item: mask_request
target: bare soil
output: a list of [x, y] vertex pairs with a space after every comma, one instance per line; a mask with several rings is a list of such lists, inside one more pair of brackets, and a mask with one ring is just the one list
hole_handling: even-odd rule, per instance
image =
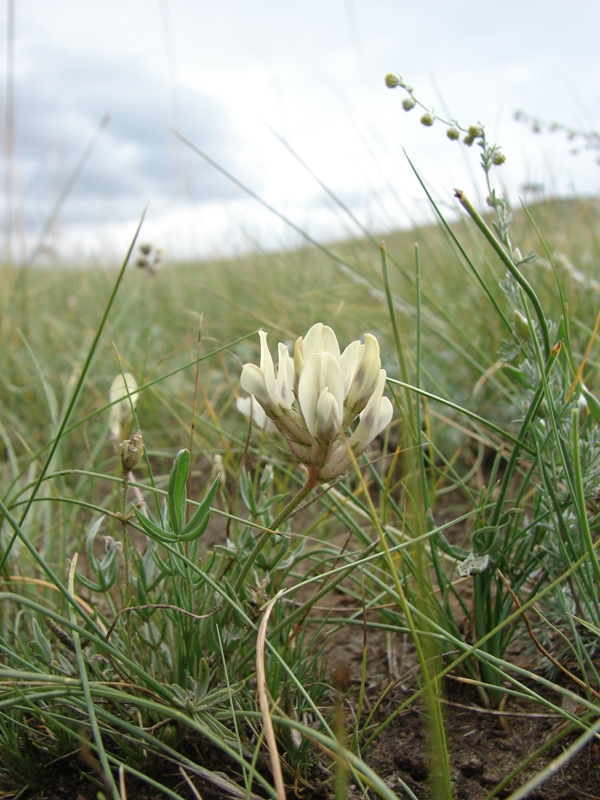
[[[557, 732], [562, 720], [535, 704], [508, 697], [501, 713], [483, 707], [474, 688], [452, 677], [444, 685], [445, 722], [455, 800], [485, 800], [503, 778]], [[370, 765], [400, 798], [407, 796], [402, 787], [403, 781], [419, 800], [433, 800], [424, 709], [417, 702], [393, 720], [363, 756]], [[368, 651], [369, 655], [366, 712], [377, 702], [384, 690], [388, 691], [375, 716], [377, 723], [387, 719], [416, 688], [412, 675], [415, 664], [414, 655], [400, 638], [374, 634], [369, 636]], [[548, 781], [527, 796], [532, 800], [587, 800], [600, 797], [600, 742], [594, 740]], [[45, 779], [38, 789], [19, 794], [19, 800], [95, 800], [102, 786], [98, 776], [76, 754], [56, 763], [45, 772]], [[345, 675], [348, 687], [345, 703], [347, 719], [351, 720], [360, 681], [363, 632], [358, 629], [353, 639], [334, 637], [328, 650], [330, 664]], [[496, 796], [505, 798], [560, 754], [575, 738], [571, 735], [547, 750]], [[159, 765], [150, 763], [144, 767], [148, 774], [176, 791], [183, 797], [197, 798], [176, 767], [163, 762]], [[319, 800], [333, 797], [331, 782], [324, 782], [330, 764], [324, 762], [311, 781], [315, 789], [289, 790], [288, 797]], [[127, 776], [127, 797], [131, 800], [159, 800], [167, 795]], [[201, 748], [205, 767], [227, 773], [232, 778], [238, 778], [234, 767], [225, 763], [221, 754]], [[215, 792], [215, 788], [195, 778], [194, 783], [203, 800], [220, 800], [231, 796]], [[348, 788], [348, 800], [361, 797], [352, 784]], [[2, 800], [17, 796], [6, 787], [0, 794]]]

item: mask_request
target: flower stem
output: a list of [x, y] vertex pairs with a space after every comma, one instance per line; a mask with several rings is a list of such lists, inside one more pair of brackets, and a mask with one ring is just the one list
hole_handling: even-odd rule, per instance
[[[129, 607], [132, 603], [131, 596], [130, 569], [129, 558], [129, 548], [130, 544], [128, 528], [126, 516], [127, 512], [127, 502], [130, 472], [125, 470], [124, 475], [122, 489], [122, 511], [121, 516], [125, 577], [125, 607]], [[132, 639], [131, 618], [128, 614], [126, 622], [128, 649], [128, 657], [131, 658], [132, 654]]]
[[270, 528], [264, 531], [259, 538], [245, 563], [239, 576], [234, 586], [235, 593], [238, 593], [241, 589], [258, 556], [263, 549], [271, 535], [276, 532], [276, 530], [291, 514], [298, 506], [318, 484], [318, 469], [311, 465], [308, 469], [308, 478], [304, 485], [282, 510], [273, 521]]

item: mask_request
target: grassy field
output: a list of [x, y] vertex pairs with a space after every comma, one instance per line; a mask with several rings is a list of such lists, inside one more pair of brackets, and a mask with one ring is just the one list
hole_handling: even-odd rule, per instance
[[[385, 251], [374, 237], [232, 260], [166, 265], [154, 275], [135, 267], [139, 242], [125, 271], [96, 265], [77, 270], [1, 269], [0, 432], [2, 443], [0, 558], [0, 797], [53, 797], [61, 785], [73, 797], [293, 797], [582, 797], [562, 793], [561, 775], [583, 792], [596, 786], [599, 719], [600, 566], [596, 556], [600, 478], [600, 357], [596, 337], [600, 295], [600, 205], [596, 199], [550, 201], [515, 210], [509, 235], [491, 241], [493, 214], [386, 236]], [[364, 451], [354, 451], [343, 474], [315, 480], [278, 433], [261, 430], [236, 409], [242, 365], [259, 362], [259, 329], [266, 330], [272, 354], [321, 322], [334, 330], [342, 348], [367, 333], [377, 337], [394, 419]], [[470, 709], [483, 739], [466, 756], [456, 708]], [[111, 382], [128, 372], [131, 397], [109, 406]], [[143, 435], [143, 458], [127, 462], [121, 442]], [[483, 743], [504, 736], [504, 751]]]

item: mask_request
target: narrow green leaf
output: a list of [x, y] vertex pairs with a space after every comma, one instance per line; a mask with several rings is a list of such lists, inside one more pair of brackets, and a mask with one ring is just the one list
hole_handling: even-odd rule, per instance
[[587, 387], [582, 384], [580, 385], [581, 391], [584, 396], [591, 414], [596, 423], [600, 423], [600, 401], [591, 393]]
[[210, 516], [211, 506], [219, 486], [219, 478], [217, 477], [213, 482], [204, 498], [189, 522], [181, 532], [181, 539], [184, 541], [189, 541], [194, 538], [198, 538], [203, 533], [207, 526]]
[[186, 486], [190, 465], [190, 455], [188, 449], [182, 449], [176, 455], [170, 475], [168, 490], [168, 501], [169, 519], [172, 530], [178, 537], [185, 523]]
[[137, 521], [143, 529], [147, 536], [162, 543], [167, 542], [173, 542], [177, 541], [177, 537], [162, 528], [155, 522], [151, 519], [143, 514], [138, 508], [134, 506], [134, 511]]
[[201, 658], [199, 665], [199, 675], [195, 692], [197, 700], [201, 700], [206, 694], [208, 688], [210, 676], [208, 664], [205, 658]]
[[31, 644], [34, 646], [33, 648], [46, 664], [51, 665], [53, 658], [52, 647], [48, 639], [41, 630], [35, 618], [32, 618], [32, 629], [34, 640]]
[[251, 480], [246, 469], [243, 469], [240, 478], [240, 482], [239, 486], [241, 495], [244, 503], [254, 517], [258, 513]]
[[97, 574], [99, 566], [93, 550], [95, 539], [97, 535], [104, 518], [102, 515], [91, 527], [86, 537], [86, 542], [85, 544], [88, 563], [93, 572]]

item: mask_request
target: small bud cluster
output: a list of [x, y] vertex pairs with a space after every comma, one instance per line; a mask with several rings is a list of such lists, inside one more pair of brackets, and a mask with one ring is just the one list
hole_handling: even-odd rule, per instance
[[[328, 481], [344, 473], [352, 461], [352, 456], [361, 453], [391, 421], [393, 410], [390, 400], [383, 396], [387, 373], [382, 369], [377, 338], [366, 333], [364, 344], [354, 340], [342, 353], [333, 329], [318, 322], [295, 343], [293, 358], [289, 354], [288, 347], [280, 343], [278, 347], [279, 362], [276, 372], [267, 343], [267, 334], [260, 330], [261, 349], [260, 366], [245, 363], [240, 380], [241, 386], [263, 410], [265, 415], [286, 440], [289, 448], [299, 461], [314, 469], [320, 481]], [[345, 431], [358, 418], [358, 424], [346, 440]]]
[[536, 134], [540, 134], [546, 131], [550, 133], [560, 133], [564, 134], [569, 142], [575, 143], [570, 152], [573, 156], [583, 152], [590, 151], [596, 154], [596, 163], [600, 165], [600, 133], [596, 130], [592, 130], [584, 131], [564, 124], [556, 121], [546, 122], [531, 116], [519, 110], [515, 112], [514, 117], [516, 121], [523, 122], [530, 125], [531, 131]]
[[491, 146], [487, 143], [483, 126], [479, 124], [472, 124], [467, 128], [463, 128], [455, 121], [449, 122], [436, 115], [434, 111], [426, 108], [415, 96], [413, 88], [407, 85], [400, 75], [396, 73], [388, 73], [385, 78], [385, 83], [388, 88], [402, 87], [408, 94], [402, 101], [402, 108], [407, 112], [419, 105], [424, 111], [420, 118], [421, 124], [426, 127], [432, 127], [437, 120], [447, 127], [446, 134], [451, 141], [458, 141], [461, 137], [461, 133], [464, 134], [462, 140], [465, 145], [470, 147], [476, 142], [480, 145], [483, 151], [482, 159], [484, 167], [487, 171], [493, 166], [499, 166], [506, 161], [505, 155], [495, 146]]
[[144, 243], [139, 246], [140, 254], [135, 263], [136, 267], [144, 270], [150, 275], [155, 275], [158, 270], [164, 261], [165, 257], [165, 252], [159, 248], [155, 248], [151, 243]]
[[399, 86], [403, 86], [402, 78], [398, 75], [394, 73], [388, 73], [385, 77], [385, 83], [388, 88], [395, 88]]

